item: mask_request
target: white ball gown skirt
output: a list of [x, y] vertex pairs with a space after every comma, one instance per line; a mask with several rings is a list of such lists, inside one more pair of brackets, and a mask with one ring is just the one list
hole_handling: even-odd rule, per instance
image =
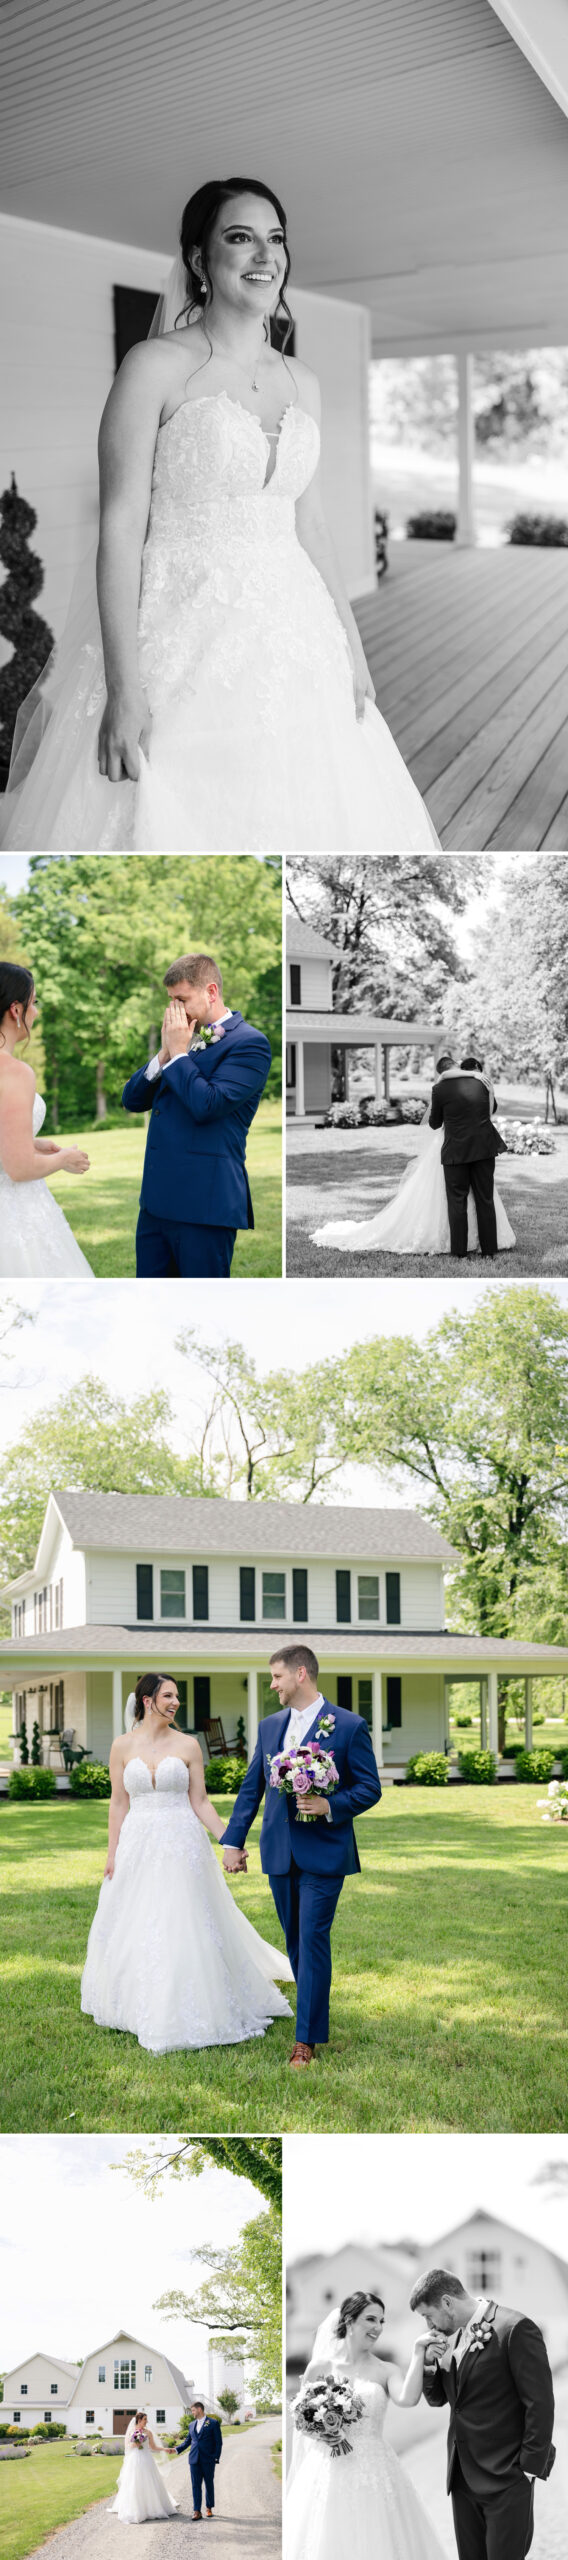
[[178, 2507], [155, 2460], [150, 2445], [127, 2447], [119, 2476], [117, 2495], [109, 2511], [125, 2523], [140, 2523], [169, 2516], [178, 2512]]
[[[92, 1276], [91, 1269], [60, 1207], [42, 1178], [29, 1182], [15, 1183], [0, 1166], [0, 1277], [10, 1279], [29, 1277], [47, 1278]], [[38, 1136], [44, 1121], [46, 1107], [42, 1097], [36, 1095], [34, 1100], [33, 1135]]]
[[[319, 1247], [332, 1247], [347, 1253], [380, 1250], [402, 1255], [443, 1255], [451, 1252], [448, 1205], [441, 1155], [444, 1132], [427, 1130], [417, 1157], [406, 1170], [390, 1202], [373, 1217], [364, 1221], [348, 1220], [327, 1222], [313, 1234], [312, 1242]], [[511, 1250], [517, 1241], [496, 1186], [495, 1203], [498, 1251]], [[475, 1203], [471, 1191], [468, 1195], [468, 1255], [480, 1251]]]
[[276, 1987], [276, 1978], [293, 1981], [287, 1956], [258, 1936], [232, 1897], [206, 1832], [189, 1802], [187, 1765], [174, 1755], [159, 1762], [154, 1785], [147, 1764], [134, 1756], [127, 1764], [124, 1778], [131, 1805], [119, 1835], [113, 1878], [104, 1877], [90, 1933], [82, 1982], [81, 2006], [99, 2025], [129, 2032], [150, 2052], [238, 2043], [263, 2035], [272, 2018], [291, 2014], [288, 2001]]
[[148, 757], [141, 756], [139, 783], [111, 784], [98, 773], [97, 740], [106, 690], [95, 598], [86, 616], [74, 612], [36, 706], [42, 741], [32, 763], [33, 725], [16, 755], [1, 840], [9, 849], [216, 852], [305, 850], [378, 852], [431, 851], [439, 840], [387, 725], [370, 702], [357, 723], [347, 637], [328, 590], [295, 533], [295, 504], [316, 471], [319, 451], [318, 427], [298, 403], [285, 409], [270, 477], [270, 445], [256, 416], [223, 393], [185, 400], [157, 434], [148, 532], [143, 555], [138, 637], [140, 673], [153, 723]]
[[295, 2460], [286, 2494], [284, 2560], [348, 2560], [390, 2560], [445, 2560], [442, 2547], [402, 2463], [382, 2438], [388, 2403], [383, 2387], [351, 2374], [350, 2379], [365, 2404], [365, 2416], [345, 2431], [353, 2451], [335, 2458], [311, 2439], [299, 2438], [303, 2449], [298, 2464]]

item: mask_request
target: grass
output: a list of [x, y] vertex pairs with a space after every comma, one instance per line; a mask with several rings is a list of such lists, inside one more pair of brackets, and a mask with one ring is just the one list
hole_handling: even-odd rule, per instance
[[[143, 1122], [135, 1120], [120, 1128], [65, 1132], [65, 1144], [79, 1144], [90, 1157], [90, 1171], [81, 1178], [58, 1175], [49, 1184], [97, 1277], [132, 1277], [135, 1272], [135, 1235], [145, 1138]], [[282, 1265], [281, 1240], [281, 1109], [279, 1099], [262, 1101], [248, 1137], [247, 1161], [256, 1221], [255, 1230], [238, 1232], [233, 1263], [233, 1277], [280, 1277]]]
[[22, 2461], [0, 2465], [0, 2560], [21, 2560], [58, 2527], [65, 2525], [94, 2503], [106, 2498], [110, 2504], [115, 2492], [122, 2453], [122, 2447], [116, 2458], [94, 2454], [88, 2458], [76, 2454], [70, 2445], [59, 2440], [50, 2446], [42, 2443]]
[[[417, 1276], [451, 1278], [464, 1273], [464, 1263], [451, 1255], [392, 1254], [384, 1251], [348, 1252], [312, 1245], [313, 1230], [330, 1218], [367, 1219], [390, 1199], [409, 1162], [407, 1155], [381, 1155], [374, 1149], [344, 1158], [342, 1168], [338, 1154], [292, 1158], [289, 1165], [289, 1189], [307, 1194], [305, 1210], [297, 1205], [287, 1215], [287, 1273], [289, 1277], [332, 1277]], [[526, 1175], [503, 1185], [503, 1201], [516, 1237], [516, 1248], [499, 1255], [499, 1268], [506, 1277], [527, 1277], [547, 1271], [568, 1271], [568, 1186], [565, 1181], [546, 1187], [527, 1181]], [[468, 1268], [475, 1273], [479, 1268], [479, 1256], [468, 1257]]]
[[[79, 1987], [87, 1936], [104, 1862], [106, 1805], [0, 1806], [3, 1893], [2, 2036], [4, 2096], [2, 2130], [235, 2130], [565, 2130], [568, 2106], [565, 1970], [568, 1831], [542, 1825], [536, 1807], [543, 1788], [511, 1785], [498, 1790], [386, 1790], [381, 1806], [357, 1825], [363, 1872], [344, 1886], [334, 1928], [331, 2042], [307, 2074], [290, 2073], [291, 2024], [284, 2018], [255, 2044], [155, 2057], [141, 2051], [133, 2038], [106, 2032], [81, 2016]], [[249, 1874], [236, 1889], [247, 1914], [265, 1937], [280, 1942], [274, 1905], [260, 1876], [256, 1830]]]

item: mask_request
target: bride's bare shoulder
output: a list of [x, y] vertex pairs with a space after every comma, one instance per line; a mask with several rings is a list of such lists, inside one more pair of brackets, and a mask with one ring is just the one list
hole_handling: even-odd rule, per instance
[[0, 1089], [4, 1089], [5, 1094], [12, 1096], [18, 1093], [24, 1098], [27, 1085], [27, 1099], [34, 1097], [36, 1089], [36, 1078], [33, 1068], [24, 1060], [19, 1060], [8, 1051], [0, 1052]]

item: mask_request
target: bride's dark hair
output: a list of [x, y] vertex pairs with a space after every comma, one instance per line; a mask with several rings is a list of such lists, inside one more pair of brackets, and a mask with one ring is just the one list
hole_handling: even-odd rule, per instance
[[[24, 1017], [34, 992], [34, 981], [32, 973], [23, 966], [3, 960], [0, 964], [0, 1025], [13, 1003], [21, 1003], [23, 1007]], [[4, 1035], [0, 1033], [1, 1045], [5, 1045]]]
[[[242, 177], [233, 177], [224, 181], [212, 180], [203, 184], [190, 198], [183, 211], [180, 230], [180, 244], [187, 284], [187, 299], [183, 310], [177, 317], [175, 325], [205, 314], [211, 301], [213, 288], [208, 262], [208, 250], [218, 214], [224, 205], [243, 194], [253, 195], [272, 204], [284, 234], [286, 261], [284, 281], [279, 296], [275, 318], [283, 318], [285, 326], [281, 351], [283, 356], [294, 324], [285, 296], [291, 263], [287, 240], [286, 214], [283, 207], [271, 188], [258, 181]], [[200, 251], [201, 261], [199, 270], [193, 262], [196, 248]]]
[[145, 1701], [149, 1698], [153, 1700], [161, 1686], [170, 1679], [172, 1675], [159, 1672], [142, 1675], [135, 1684], [135, 1700], [134, 1721], [142, 1721], [144, 1716]]
[[366, 2292], [361, 2290], [345, 2298], [340, 2307], [337, 2329], [337, 2338], [345, 2338], [348, 2330], [358, 2319], [364, 2310], [372, 2304], [377, 2304], [385, 2312], [385, 2304], [383, 2298], [377, 2290], [371, 2290]]

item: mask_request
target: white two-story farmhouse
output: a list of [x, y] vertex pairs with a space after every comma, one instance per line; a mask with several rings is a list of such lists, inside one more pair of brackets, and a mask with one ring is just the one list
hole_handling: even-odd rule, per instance
[[344, 1096], [348, 1098], [350, 1054], [355, 1050], [370, 1051], [376, 1101], [388, 1102], [390, 1095], [390, 1065], [393, 1048], [423, 1048], [433, 1064], [443, 1031], [433, 1015], [406, 1022], [380, 1016], [369, 1001], [345, 1006], [334, 1002], [333, 971], [340, 954], [327, 938], [286, 909], [286, 972], [287, 976], [286, 1075], [287, 1113], [299, 1119], [327, 1111], [332, 1099], [332, 1051], [342, 1053]]
[[11, 1584], [12, 1636], [0, 1640], [0, 1682], [12, 1688], [14, 1734], [39, 1722], [45, 1759], [61, 1769], [60, 1734], [71, 1731], [95, 1759], [107, 1762], [113, 1737], [122, 1732], [126, 1696], [145, 1669], [162, 1668], [178, 1680], [182, 1723], [200, 1735], [204, 1747], [233, 1747], [242, 1718], [249, 1757], [270, 1698], [269, 1659], [278, 1643], [304, 1636], [318, 1655], [321, 1687], [331, 1701], [362, 1714], [371, 1728], [376, 1756], [386, 1775], [397, 1775], [417, 1750], [448, 1748], [448, 1693], [451, 1683], [466, 1678], [480, 1685], [483, 1732], [497, 1750], [497, 1683], [504, 1674], [525, 1677], [527, 1738], [531, 1739], [532, 1679], [568, 1671], [568, 1647], [450, 1633], [445, 1623], [444, 1575], [452, 1553], [436, 1526], [409, 1510], [73, 1492], [50, 1495], [34, 1567]]

